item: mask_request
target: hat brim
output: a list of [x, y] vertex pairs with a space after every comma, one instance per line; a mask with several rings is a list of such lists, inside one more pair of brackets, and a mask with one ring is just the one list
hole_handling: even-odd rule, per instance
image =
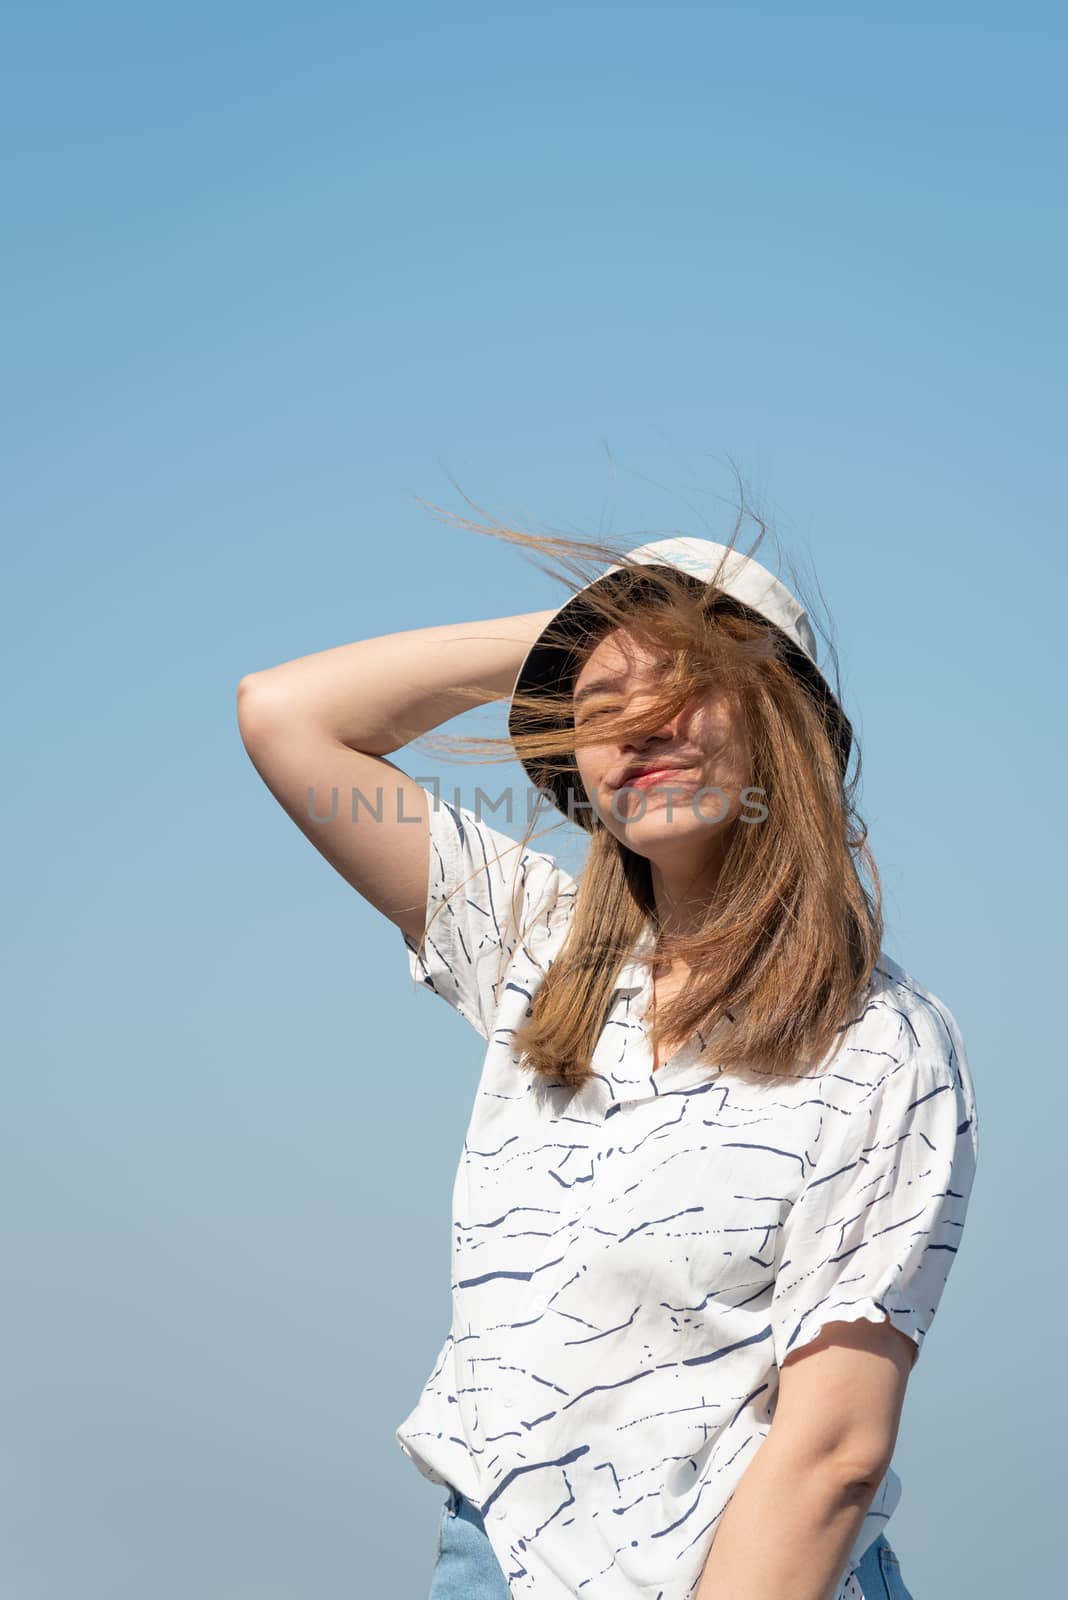
[[[603, 616], [587, 598], [590, 590], [608, 585], [619, 588], [636, 583], [632, 570], [624, 569], [595, 580], [565, 601], [530, 648], [517, 676], [508, 713], [509, 736], [519, 732], [515, 696], [532, 696], [569, 689], [591, 644], [591, 632]], [[784, 660], [809, 690], [822, 714], [844, 779], [853, 743], [853, 729], [830, 684], [808, 654], [760, 612], [722, 591], [716, 598], [717, 609], [731, 611], [772, 630], [781, 640]], [[565, 758], [566, 770], [555, 770], [544, 761], [523, 760], [524, 767], [535, 786], [546, 793], [560, 811], [590, 831], [588, 798], [572, 758]], [[554, 727], [551, 716], [539, 722], [536, 713], [525, 709], [522, 714], [525, 732]], [[707, 587], [699, 577], [683, 574], [698, 590]], [[668, 568], [675, 576], [680, 569]]]

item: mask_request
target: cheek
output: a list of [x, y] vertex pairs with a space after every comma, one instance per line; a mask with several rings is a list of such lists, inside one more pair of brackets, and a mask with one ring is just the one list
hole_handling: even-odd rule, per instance
[[743, 757], [739, 724], [725, 703], [719, 702], [698, 711], [691, 724], [690, 734], [697, 748], [701, 750], [707, 759], [733, 766]]
[[588, 793], [596, 793], [601, 786], [607, 773], [608, 763], [606, 753], [598, 747], [586, 747], [575, 751], [575, 763], [581, 780]]

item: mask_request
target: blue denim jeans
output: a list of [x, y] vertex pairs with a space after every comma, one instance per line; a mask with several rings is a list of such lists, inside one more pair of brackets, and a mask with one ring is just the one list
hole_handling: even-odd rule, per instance
[[440, 1515], [437, 1557], [429, 1600], [510, 1600], [509, 1586], [486, 1535], [483, 1518], [475, 1506], [454, 1488], [450, 1488]]
[[[487, 1537], [483, 1519], [476, 1507], [454, 1488], [450, 1488], [440, 1515], [438, 1549], [429, 1600], [509, 1600], [509, 1587]], [[898, 1560], [885, 1536], [881, 1534], [867, 1550], [855, 1574], [865, 1600], [913, 1600], [902, 1577]]]

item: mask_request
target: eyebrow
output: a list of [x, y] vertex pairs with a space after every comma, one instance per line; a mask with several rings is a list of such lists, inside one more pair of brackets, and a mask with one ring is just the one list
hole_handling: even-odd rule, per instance
[[620, 675], [615, 675], [594, 680], [586, 685], [573, 696], [573, 708], [577, 707], [581, 702], [590, 696], [601, 691], [618, 687], [621, 681]]
[[[572, 712], [588, 697], [605, 690], [617, 690], [629, 681], [627, 671], [609, 674], [593, 680], [573, 695], [572, 704]], [[662, 661], [665, 665], [670, 659], [670, 655], [664, 654], [662, 658], [658, 658], [658, 665]], [[656, 673], [655, 665], [652, 672]]]

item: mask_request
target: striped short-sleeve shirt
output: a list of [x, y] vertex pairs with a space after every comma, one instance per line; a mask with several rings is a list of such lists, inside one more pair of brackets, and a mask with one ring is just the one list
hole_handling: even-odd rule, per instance
[[[486, 1048], [453, 1190], [450, 1327], [417, 1404], [397, 1430], [398, 1445], [431, 1482], [455, 1486], [478, 1507], [513, 1596], [563, 1600], [693, 1600], [721, 1515], [774, 1419], [780, 1363], [832, 1321], [887, 1318], [922, 1349], [962, 1235], [978, 1152], [975, 1094], [958, 1025], [949, 1009], [885, 954], [828, 1070], [794, 1079], [755, 1081], [720, 1068], [696, 1036], [654, 1072], [645, 1013], [652, 994], [647, 973], [633, 961], [654, 937], [649, 923], [621, 971], [588, 1079], [575, 1091], [520, 1069], [510, 1041], [569, 928], [577, 883], [551, 855], [521, 846], [468, 809], [428, 797], [431, 839], [425, 944], [404, 937], [412, 977], [467, 1017]], [[856, 1600], [854, 1570], [897, 1506], [902, 1484], [891, 1467], [875, 1493], [833, 1600]]]

